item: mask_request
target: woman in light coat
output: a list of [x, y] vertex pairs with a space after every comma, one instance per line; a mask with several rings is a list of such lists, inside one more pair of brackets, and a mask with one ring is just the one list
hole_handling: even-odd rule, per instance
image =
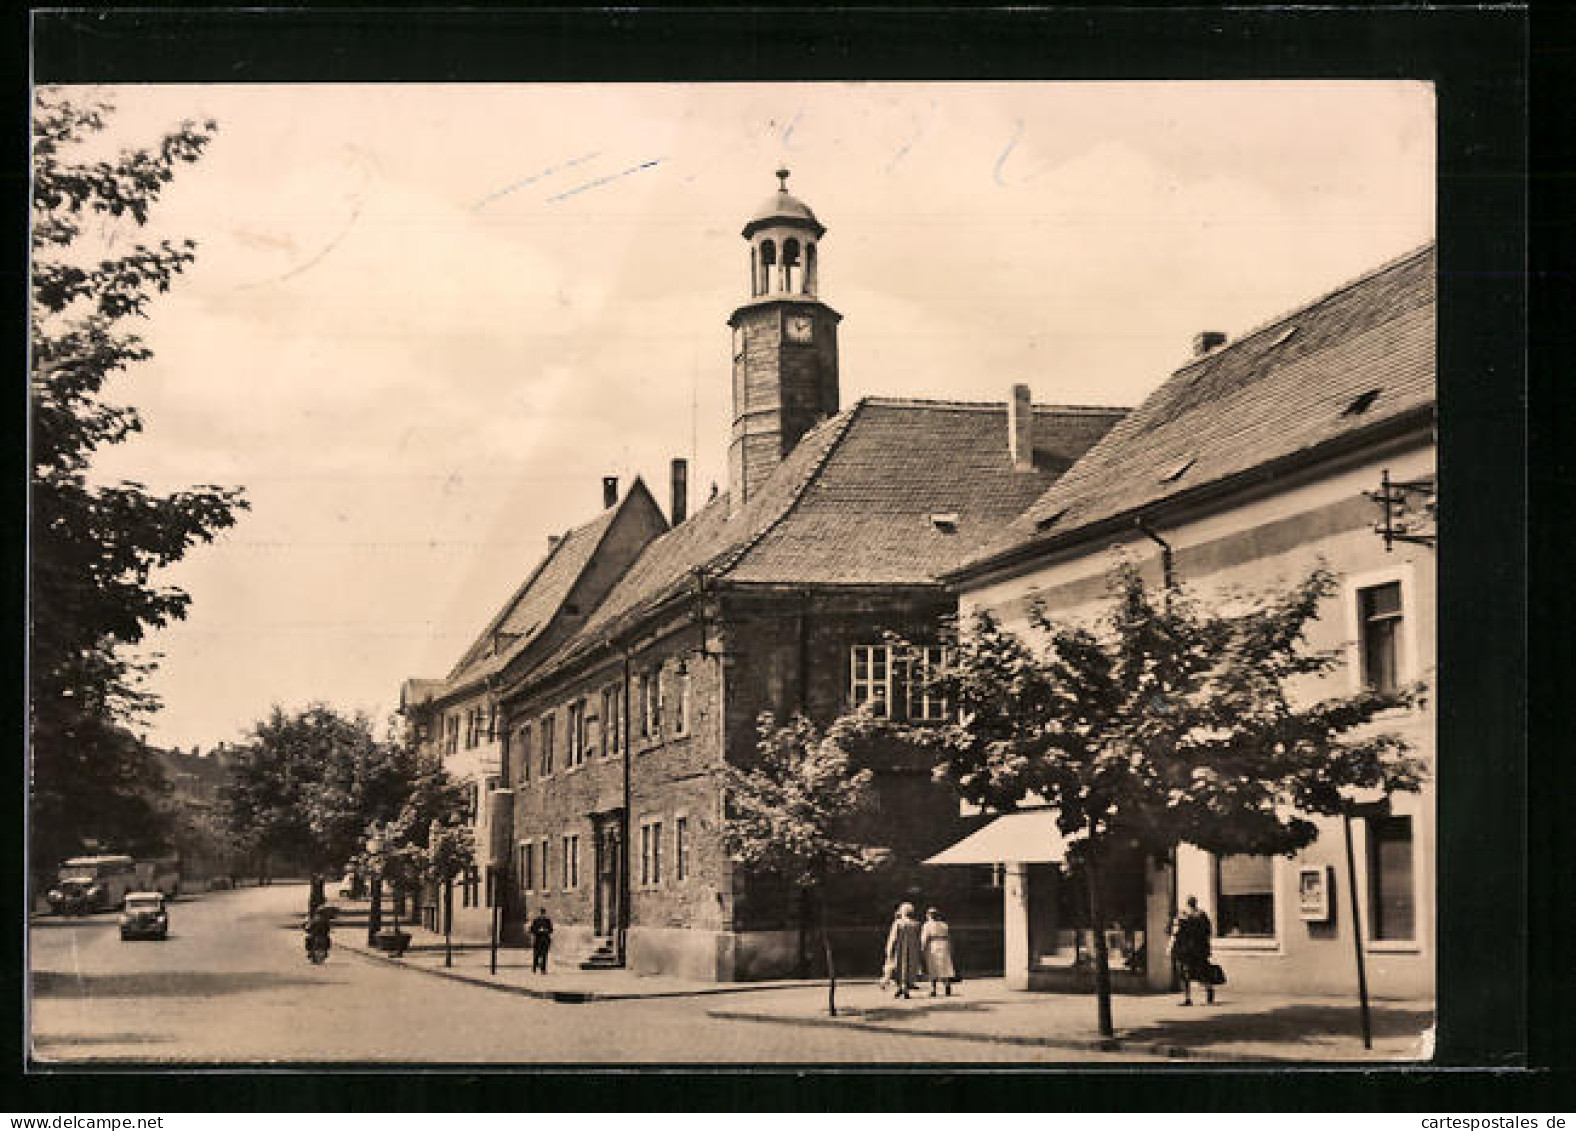
[[911, 903], [903, 903], [898, 909], [889, 934], [886, 951], [886, 965], [896, 986], [894, 997], [909, 998], [911, 989], [917, 985], [923, 975], [924, 967], [921, 940], [921, 925], [915, 917], [915, 909]]
[[951, 996], [953, 983], [958, 980], [953, 957], [949, 926], [942, 918], [938, 908], [928, 908], [921, 933], [921, 944], [925, 965], [931, 985], [930, 997], [937, 996], [937, 983], [945, 983], [946, 995]]

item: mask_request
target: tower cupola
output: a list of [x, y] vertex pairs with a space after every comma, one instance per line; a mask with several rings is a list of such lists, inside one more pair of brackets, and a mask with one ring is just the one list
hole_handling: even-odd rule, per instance
[[778, 189], [754, 213], [741, 231], [750, 248], [749, 300], [728, 319], [733, 332], [733, 425], [729, 452], [730, 509], [737, 509], [757, 493], [760, 484], [813, 426], [838, 411], [839, 398], [836, 330], [842, 316], [819, 300], [819, 243], [826, 230], [809, 206], [787, 191], [788, 169], [777, 169]]

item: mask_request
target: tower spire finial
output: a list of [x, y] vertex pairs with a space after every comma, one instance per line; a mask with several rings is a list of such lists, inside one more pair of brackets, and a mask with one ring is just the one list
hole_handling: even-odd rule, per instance
[[774, 173], [780, 182], [779, 191], [785, 193], [787, 192], [786, 182], [790, 174], [789, 168], [781, 167]]

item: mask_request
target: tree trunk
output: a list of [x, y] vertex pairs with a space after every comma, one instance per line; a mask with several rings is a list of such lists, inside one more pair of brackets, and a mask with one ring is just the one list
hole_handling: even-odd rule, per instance
[[1087, 890], [1093, 945], [1099, 1034], [1104, 1038], [1115, 1037], [1112, 1013], [1109, 956], [1104, 928], [1105, 924], [1099, 871], [1093, 860], [1086, 860], [1083, 869]]
[[381, 876], [374, 875], [370, 883], [368, 925], [368, 946], [375, 945], [375, 939], [381, 927], [382, 898], [383, 882]]
[[829, 917], [824, 890], [820, 895], [819, 903], [820, 913], [820, 928], [828, 981], [828, 1014], [833, 1017], [838, 1016], [835, 1001], [836, 977], [833, 950], [830, 935]]
[[799, 887], [798, 926], [799, 930], [798, 947], [797, 976], [801, 978], [807, 978], [810, 972], [809, 963], [809, 936], [811, 929], [811, 894], [808, 888]]
[[453, 879], [449, 878], [444, 881], [444, 924], [445, 946], [445, 967], [452, 967], [452, 919]]

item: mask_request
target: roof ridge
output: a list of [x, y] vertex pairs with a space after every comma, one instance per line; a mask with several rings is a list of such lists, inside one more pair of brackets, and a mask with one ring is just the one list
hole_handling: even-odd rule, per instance
[[[635, 496], [637, 487], [649, 497], [651, 492], [637, 474], [631, 486], [616, 503], [585, 522], [571, 527], [561, 535], [554, 535], [548, 552], [484, 628], [444, 680], [448, 683], [461, 674], [461, 670], [475, 661], [473, 654], [487, 639], [494, 636], [549, 565], [576, 535], [587, 532], [600, 522], [602, 530], [590, 548], [582, 565], [569, 581], [565, 591], [565, 600], [589, 568], [599, 549], [605, 542], [616, 519]], [[544, 630], [559, 618], [565, 602], [560, 601], [542, 626]], [[512, 661], [514, 655], [505, 654], [505, 664]]]
[[[855, 403], [887, 408], [920, 407], [980, 411], [999, 411], [1006, 408], [1007, 401], [967, 401], [939, 398], [922, 398], [900, 397], [873, 394], [860, 397]], [[1133, 406], [1078, 404], [1061, 404], [1041, 402], [1031, 402], [1031, 408], [1036, 411], [1105, 413], [1110, 412], [1129, 412]]]
[[827, 426], [834, 426], [833, 434], [823, 450], [807, 469], [800, 482], [793, 490], [787, 505], [781, 508], [776, 517], [766, 524], [753, 537], [749, 537], [716, 568], [715, 572], [724, 573], [736, 567], [769, 534], [784, 522], [797, 508], [809, 486], [820, 476], [831, 456], [841, 445], [856, 417], [867, 404], [867, 398], [860, 398], [851, 408], [826, 422]]
[[1207, 362], [1212, 362], [1243, 345], [1253, 338], [1277, 327], [1284, 323], [1411, 261], [1434, 249], [1437, 241], [1434, 237], [1425, 242], [1329, 289], [1313, 299], [1274, 315], [1238, 335], [1217, 349], [1189, 360], [1174, 370], [1172, 376], [1178, 375]]

